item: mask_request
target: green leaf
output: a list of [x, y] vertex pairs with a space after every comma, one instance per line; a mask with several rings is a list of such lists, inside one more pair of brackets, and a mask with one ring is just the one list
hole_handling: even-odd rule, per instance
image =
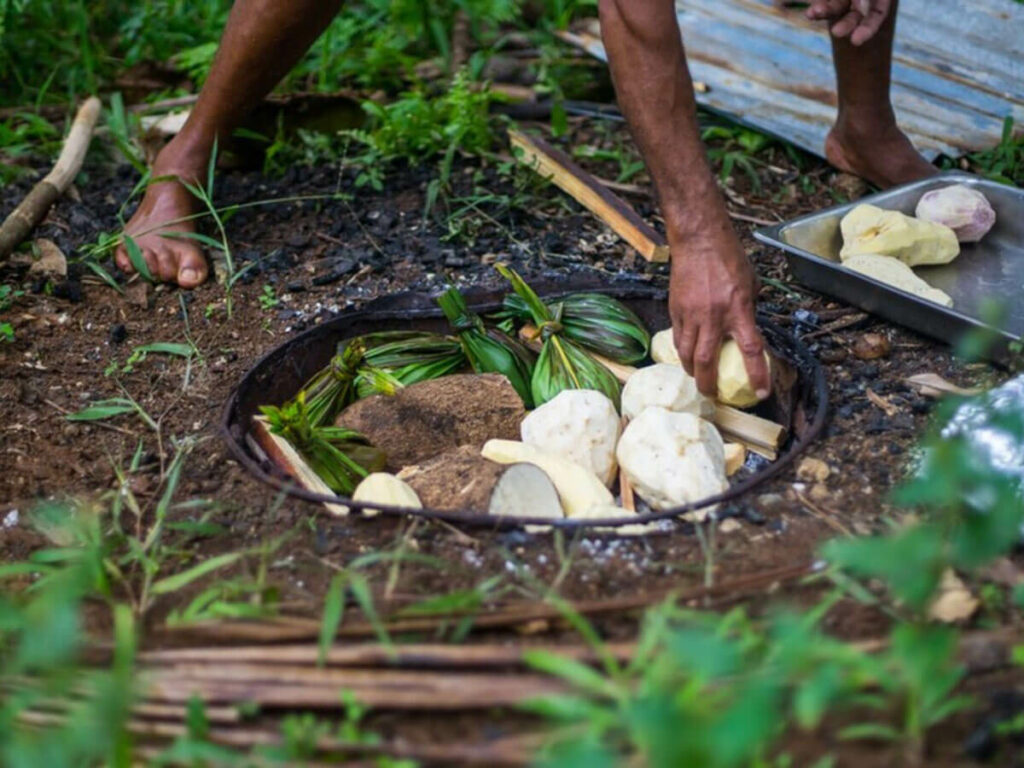
[[324, 666], [328, 652], [343, 618], [345, 604], [344, 589], [347, 578], [347, 573], [343, 572], [336, 575], [332, 580], [326, 595], [319, 637], [318, 666]]
[[220, 555], [210, 558], [189, 569], [160, 580], [153, 584], [152, 590], [153, 594], [165, 594], [176, 591], [199, 578], [207, 574], [237, 562], [243, 556], [242, 552], [235, 552]]
[[891, 726], [877, 723], [864, 723], [849, 726], [840, 730], [838, 735], [840, 739], [845, 740], [873, 739], [877, 740], [896, 741], [901, 740], [902, 736], [899, 730]]
[[136, 411], [135, 403], [123, 398], [114, 398], [98, 401], [77, 412], [66, 415], [67, 421], [100, 421]]
[[583, 690], [595, 695], [613, 698], [617, 696], [618, 690], [613, 682], [603, 676], [593, 668], [585, 664], [551, 652], [536, 650], [529, 650], [523, 653], [523, 661], [530, 667], [562, 679]]
[[194, 354], [194, 349], [190, 345], [182, 343], [164, 342], [156, 342], [144, 345], [136, 347], [136, 352], [173, 355], [187, 358], [191, 358]]
[[121, 294], [125, 293], [119, 283], [99, 264], [91, 258], [86, 258], [84, 261], [85, 265], [90, 269], [109, 286]]
[[138, 245], [130, 235], [124, 234], [124, 242], [129, 259], [136, 272], [144, 279], [151, 283], [156, 281]]

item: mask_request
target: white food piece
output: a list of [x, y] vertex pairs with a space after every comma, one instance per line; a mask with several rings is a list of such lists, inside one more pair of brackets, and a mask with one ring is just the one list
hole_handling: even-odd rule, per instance
[[545, 472], [553, 483], [561, 499], [562, 507], [566, 517], [573, 518], [586, 517], [592, 507], [612, 505], [614, 501], [612, 494], [597, 476], [589, 469], [560, 455], [542, 450], [522, 442], [493, 439], [486, 442], [480, 454], [485, 458], [503, 464], [526, 463], [535, 465]]
[[724, 444], [725, 468], [727, 476], [731, 476], [737, 472], [744, 464], [746, 460], [747, 450], [743, 444], [730, 442]]
[[533, 519], [556, 519], [564, 516], [560, 498], [554, 484], [545, 472], [535, 464], [520, 463], [511, 465], [494, 486], [492, 493], [488, 512], [492, 515]]
[[[353, 501], [377, 504], [386, 506], [403, 507], [414, 509], [421, 509], [422, 505], [416, 493], [406, 482], [391, 474], [382, 472], [377, 472], [370, 474], [361, 481], [354, 491], [351, 497]], [[378, 510], [367, 509], [363, 512], [368, 516], [374, 516], [379, 513]]]
[[918, 219], [944, 225], [952, 229], [961, 243], [980, 241], [992, 228], [996, 221], [996, 213], [987, 198], [979, 191], [962, 183], [926, 192], [917, 205], [915, 213]]
[[874, 254], [859, 254], [843, 262], [843, 266], [850, 269], [932, 302], [948, 307], [953, 307], [953, 299], [940, 289], [934, 288], [913, 272], [911, 268], [901, 261], [891, 257]]
[[844, 262], [852, 256], [867, 253], [894, 257], [910, 266], [944, 264], [951, 262], [961, 251], [955, 232], [945, 225], [917, 219], [896, 211], [888, 211], [865, 203], [856, 207], [842, 219], [840, 226], [844, 244], [839, 255]]
[[[729, 339], [724, 342], [720, 351], [718, 366], [717, 395], [718, 402], [738, 408], [748, 408], [754, 406], [760, 401], [750, 380], [743, 354], [735, 340]], [[770, 371], [771, 361], [767, 353], [763, 354]]]
[[622, 391], [621, 402], [623, 416], [629, 419], [635, 418], [648, 407], [661, 407], [671, 411], [691, 413], [698, 416], [709, 417], [714, 414], [714, 404], [699, 392], [696, 382], [679, 364], [660, 363], [639, 370], [628, 379]]
[[590, 470], [607, 486], [611, 486], [617, 475], [615, 448], [621, 432], [621, 421], [611, 400], [604, 394], [595, 390], [565, 390], [527, 415], [521, 423], [521, 437], [523, 442], [544, 451], [562, 456]]
[[670, 327], [653, 335], [651, 343], [651, 357], [657, 363], [670, 364], [680, 366], [681, 363], [675, 343], [673, 331]]
[[[675, 413], [662, 408], [653, 407], [645, 410], [626, 427], [618, 445], [617, 454], [620, 465], [638, 495], [655, 510], [669, 509], [717, 495], [729, 488], [726, 477], [724, 445], [720, 435], [712, 424], [690, 413]], [[713, 506], [697, 512], [702, 517], [714, 510]]]

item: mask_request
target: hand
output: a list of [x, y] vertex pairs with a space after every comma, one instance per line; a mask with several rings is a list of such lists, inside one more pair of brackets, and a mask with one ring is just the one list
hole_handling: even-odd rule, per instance
[[853, 45], [859, 46], [869, 41], [879, 30], [887, 19], [892, 9], [893, 0], [811, 0], [806, 16], [812, 20], [824, 20], [830, 24], [830, 31], [833, 36], [839, 38], [848, 37]]
[[762, 399], [770, 394], [771, 381], [764, 355], [764, 342], [755, 324], [754, 305], [756, 293], [756, 276], [732, 228], [728, 226], [717, 234], [691, 237], [678, 245], [673, 244], [669, 304], [676, 346], [685, 370], [695, 377], [700, 391], [711, 398], [717, 394], [718, 359], [723, 337], [730, 336], [735, 339], [744, 357], [747, 371], [758, 397]]

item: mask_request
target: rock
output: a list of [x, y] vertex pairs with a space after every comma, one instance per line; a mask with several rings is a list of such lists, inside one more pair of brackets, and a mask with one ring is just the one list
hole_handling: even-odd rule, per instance
[[810, 483], [822, 483], [827, 479], [831, 472], [831, 470], [827, 463], [819, 459], [811, 457], [806, 457], [800, 463], [797, 470], [797, 477], [800, 481]]
[[111, 344], [116, 345], [123, 343], [127, 339], [128, 333], [126, 326], [122, 323], [117, 323], [112, 325], [109, 332], [109, 340]]
[[787, 505], [786, 499], [782, 495], [775, 493], [768, 493], [758, 496], [756, 501], [758, 509], [763, 512], [782, 511]]
[[874, 333], [865, 333], [857, 338], [853, 346], [853, 351], [856, 357], [863, 360], [872, 360], [887, 357], [891, 351], [891, 345], [889, 339], [882, 334]]
[[68, 272], [67, 261], [63, 252], [52, 240], [41, 238], [33, 241], [33, 249], [39, 254], [39, 258], [32, 263], [29, 269], [29, 275], [36, 276], [44, 276], [50, 278], [65, 278]]
[[843, 172], [835, 174], [832, 184], [834, 190], [851, 202], [858, 200], [866, 195], [870, 190], [869, 184], [857, 176]]
[[151, 284], [140, 278], [133, 283], [125, 286], [123, 297], [128, 303], [143, 309], [148, 309], [151, 303], [153, 288]]
[[726, 534], [735, 532], [741, 530], [742, 526], [738, 521], [733, 518], [728, 518], [720, 522], [718, 529], [721, 533]]
[[928, 614], [931, 619], [947, 623], [953, 623], [965, 621], [973, 615], [979, 606], [979, 600], [973, 596], [964, 583], [951, 569], [947, 569], [942, 576], [938, 596], [929, 608]]

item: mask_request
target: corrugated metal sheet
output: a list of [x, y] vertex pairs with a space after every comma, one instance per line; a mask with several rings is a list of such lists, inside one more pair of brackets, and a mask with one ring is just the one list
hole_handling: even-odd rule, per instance
[[[1014, 116], [1018, 130], [1024, 130], [1024, 6], [1010, 0], [903, 0], [900, 5], [893, 69], [893, 100], [901, 125], [924, 155], [932, 157], [940, 153], [953, 156], [999, 144], [1005, 117]], [[708, 85], [707, 92], [696, 94], [700, 104], [823, 156], [824, 141], [835, 114], [835, 85], [830, 42], [822, 26], [808, 22], [800, 9], [778, 9], [771, 0], [676, 0], [677, 11], [693, 78]], [[584, 33], [574, 40], [594, 56], [607, 60], [600, 40]]]

